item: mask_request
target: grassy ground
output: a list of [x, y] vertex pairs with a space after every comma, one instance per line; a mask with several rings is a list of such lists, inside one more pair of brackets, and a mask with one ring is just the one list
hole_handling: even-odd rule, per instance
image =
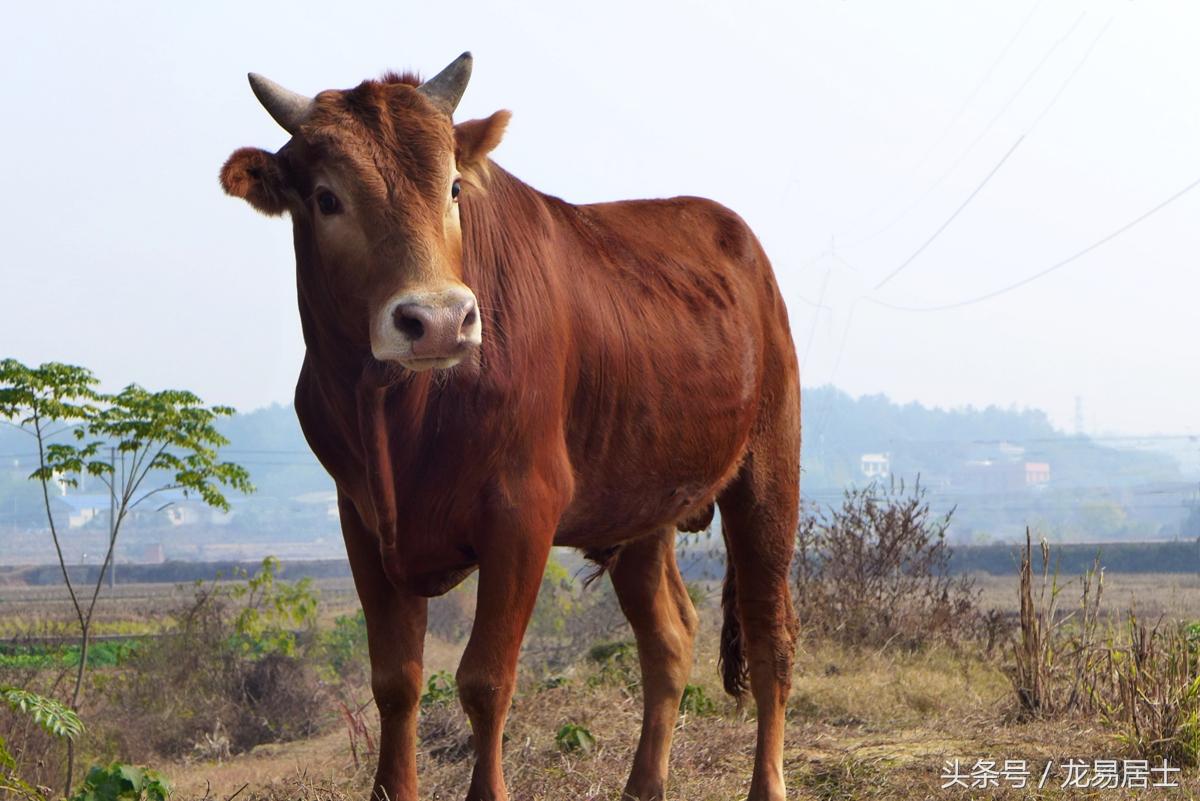
[[[1012, 719], [1007, 680], [995, 664], [942, 646], [919, 654], [848, 651], [835, 646], [808, 643], [800, 650], [789, 714], [785, 766], [791, 797], [799, 799], [1046, 798], [1134, 798], [1133, 791], [1062, 789], [1059, 763], [1069, 758], [1120, 758], [1120, 745], [1092, 721], [1017, 722]], [[641, 708], [637, 692], [612, 683], [595, 686], [593, 669], [580, 666], [563, 686], [549, 688], [527, 681], [513, 707], [507, 732], [506, 771], [513, 798], [534, 801], [618, 801], [636, 743]], [[265, 746], [221, 764], [201, 763], [171, 768], [181, 798], [227, 798], [238, 790], [258, 800], [365, 798], [370, 785], [369, 765], [354, 766], [346, 733], [333, 725], [325, 735], [302, 742]], [[711, 715], [684, 715], [676, 731], [669, 798], [691, 801], [727, 801], [745, 796], [754, 747], [753, 709], [741, 709], [718, 692], [714, 653], [706, 646], [692, 677], [718, 705]], [[437, 800], [462, 798], [471, 768], [467, 724], [456, 704], [425, 710], [420, 761], [423, 797]], [[1042, 792], [1003, 788], [972, 792], [941, 788], [945, 761], [957, 758], [966, 770], [978, 759], [1027, 759], [1035, 783], [1047, 760], [1055, 765]], [[566, 722], [584, 725], [598, 741], [592, 754], [564, 754], [555, 743], [555, 732]], [[1179, 788], [1153, 790], [1154, 798], [1181, 799], [1200, 793], [1200, 780], [1186, 775]], [[431, 668], [448, 667], [456, 656], [454, 649], [431, 641]], [[701, 635], [711, 645], [715, 630]]]
[[[1193, 798], [1200, 794], [1200, 775], [1185, 773], [1180, 787], [1139, 791], [1060, 788], [1066, 759], [1118, 759], [1126, 755], [1108, 730], [1093, 719], [1020, 722], [1015, 719], [1001, 645], [989, 658], [977, 647], [936, 646], [914, 654], [888, 647], [858, 651], [806, 640], [798, 652], [787, 730], [785, 766], [791, 798], [830, 801], [844, 799]], [[547, 682], [531, 673], [524, 677], [507, 729], [505, 761], [512, 798], [533, 801], [617, 801], [633, 756], [640, 720], [640, 695], [624, 674], [581, 660], [564, 671], [561, 682]], [[346, 725], [331, 701], [317, 735], [300, 741], [269, 744], [218, 762], [195, 759], [157, 764], [174, 782], [177, 799], [238, 799], [242, 801], [332, 801], [367, 797], [374, 758], [360, 744], [356, 762]], [[707, 608], [692, 679], [716, 705], [708, 714], [685, 714], [677, 728], [668, 798], [689, 801], [728, 801], [745, 797], [754, 748], [753, 708], [739, 708], [719, 690], [715, 660], [717, 610]], [[470, 773], [469, 729], [457, 703], [433, 704], [422, 712], [420, 763], [423, 798], [462, 799]], [[1133, 600], [1142, 614], [1200, 618], [1200, 581], [1184, 576], [1107, 576], [1105, 593], [1109, 609], [1121, 609]], [[1043, 789], [942, 790], [944, 762], [955, 759], [967, 770], [978, 760], [1027, 760], [1035, 784], [1048, 760], [1054, 768]], [[153, 624], [173, 589], [149, 586], [125, 589], [104, 614], [114, 625]], [[39, 620], [60, 619], [61, 601], [0, 587], [0, 623], [17, 629], [12, 613]], [[1017, 595], [1013, 576], [982, 580], [982, 607], [1015, 611]], [[586, 726], [597, 742], [591, 754], [563, 753], [554, 736], [565, 722]], [[426, 672], [454, 671], [462, 647], [431, 636], [427, 644]], [[346, 583], [322, 582], [321, 619], [351, 610], [355, 603]], [[360, 686], [348, 693], [361, 704], [367, 729], [378, 731], [368, 692]], [[1063, 595], [1064, 607], [1073, 603], [1074, 589]]]

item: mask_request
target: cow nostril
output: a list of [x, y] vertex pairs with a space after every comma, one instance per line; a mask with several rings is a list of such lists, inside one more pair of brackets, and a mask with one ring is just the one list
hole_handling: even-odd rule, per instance
[[470, 327], [475, 324], [477, 317], [476, 307], [472, 306], [471, 307], [463, 319], [463, 327]]
[[411, 340], [415, 341], [420, 339], [424, 336], [425, 330], [425, 326], [422, 320], [418, 317], [409, 313], [411, 309], [401, 306], [395, 310], [393, 317], [394, 323], [398, 330]]

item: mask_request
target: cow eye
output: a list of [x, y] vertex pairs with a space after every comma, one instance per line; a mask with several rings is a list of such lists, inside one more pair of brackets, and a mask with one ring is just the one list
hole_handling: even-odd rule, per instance
[[331, 192], [327, 190], [321, 190], [318, 194], [316, 199], [318, 208], [323, 215], [332, 215], [341, 212], [341, 204], [337, 197]]
[[451, 190], [451, 194], [452, 200], [457, 201], [461, 192], [461, 182], [459, 179], [455, 179], [452, 184]]

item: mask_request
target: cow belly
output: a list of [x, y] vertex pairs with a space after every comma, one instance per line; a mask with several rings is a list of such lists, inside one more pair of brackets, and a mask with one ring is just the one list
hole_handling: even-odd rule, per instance
[[662, 426], [653, 434], [636, 425], [609, 433], [603, 455], [580, 452], [571, 454], [576, 477], [574, 498], [564, 514], [556, 538], [556, 544], [584, 548], [603, 547], [634, 539], [686, 518], [698, 518], [735, 473], [742, 457], [750, 426], [748, 410], [738, 409], [736, 413], [675, 415], [676, 425]]

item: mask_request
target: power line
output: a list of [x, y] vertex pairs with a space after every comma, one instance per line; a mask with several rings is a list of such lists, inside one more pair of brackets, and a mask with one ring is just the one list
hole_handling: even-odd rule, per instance
[[1032, 275], [999, 289], [971, 298], [951, 303], [927, 306], [906, 306], [893, 304], [871, 297], [865, 297], [868, 301], [892, 310], [911, 312], [930, 312], [951, 310], [983, 302], [1015, 290], [1054, 272], [1074, 262], [1115, 239], [1133, 228], [1193, 190], [1200, 184], [1200, 177], [1147, 211], [1074, 254]]
[[906, 207], [881, 228], [847, 245], [854, 248], [869, 241], [890, 229], [898, 222], [906, 216], [953, 173], [974, 150], [1042, 69], [1052, 56], [1065, 41], [1071, 37], [1086, 15], [1086, 11], [1080, 14], [1064, 35], [1054, 42], [1018, 87], [1008, 98], [987, 124], [970, 144], [940, 176]]
[[1016, 150], [1026, 137], [1023, 133], [1014, 143], [977, 186], [944, 222], [904, 261], [889, 273], [873, 287], [872, 291], [878, 291], [912, 263], [934, 241], [939, 237], [942, 233], [975, 198], [990, 181]]
[[[851, 304], [836, 358], [828, 382], [831, 386], [836, 378], [845, 352], [848, 339], [857, 306], [864, 296], [860, 295]], [[819, 440], [823, 434], [831, 415], [834, 398], [830, 397], [826, 402], [820, 416], [817, 420], [817, 430], [816, 434]]]
[[1091, 42], [1080, 60], [1066, 78], [1048, 104], [1034, 121], [1026, 132], [1032, 131], [1053, 108], [1068, 87], [1090, 58], [1096, 46], [1112, 24], [1114, 18], [1110, 17], [1098, 32]]
[[[991, 78], [995, 70], [1004, 59], [1024, 31], [1044, 0], [1039, 0], [1031, 8], [1018, 28], [1009, 39], [999, 54], [992, 62], [981, 78], [938, 137], [919, 160], [909, 169], [914, 172], [921, 169], [938, 149], [952, 130], [956, 127], [964, 114]], [[857, 219], [868, 219], [883, 207], [888, 201], [883, 201]], [[853, 221], [849, 224], [854, 225], [857, 221]]]
[[917, 250], [873, 287], [873, 291], [878, 291], [912, 263], [959, 215], [976, 197], [1028, 136], [1057, 103], [1068, 87], [1090, 57], [1094, 49], [1112, 22], [1111, 18], [1101, 28], [1088, 47], [1080, 60], [1071, 71], [1046, 106], [1026, 131], [1017, 138], [1009, 149], [969, 195]]
[[819, 310], [823, 307], [826, 292], [833, 268], [832, 262], [827, 268], [821, 284], [817, 306], [818, 312], [813, 315], [813, 320], [808, 340], [802, 357], [800, 361], [801, 368], [808, 363], [808, 359], [815, 337], [820, 318]]

